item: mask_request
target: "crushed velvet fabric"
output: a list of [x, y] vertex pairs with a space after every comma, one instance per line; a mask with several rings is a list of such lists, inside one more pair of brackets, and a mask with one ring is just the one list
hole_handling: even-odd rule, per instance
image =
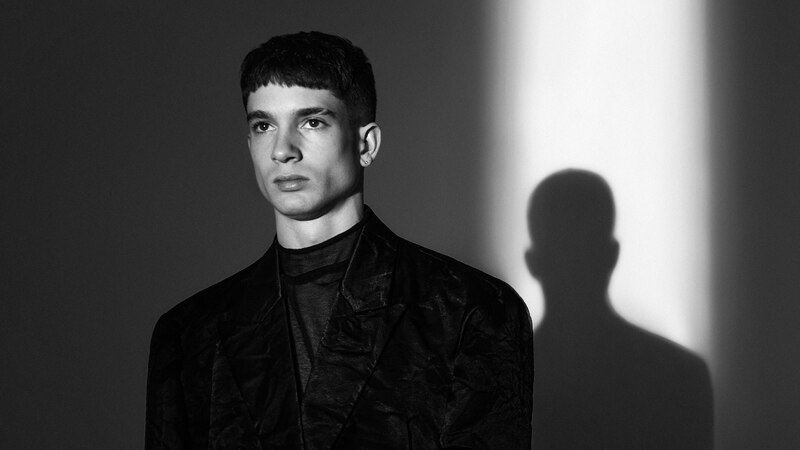
[[533, 374], [532, 329], [526, 306], [513, 290], [504, 283], [460, 263], [397, 237], [372, 214], [362, 228], [316, 357], [302, 400], [298, 392], [286, 298], [281, 294], [275, 246], [253, 265], [181, 303], [158, 319], [151, 343], [147, 385], [146, 442], [147, 449], [209, 448], [214, 449], [529, 449]]

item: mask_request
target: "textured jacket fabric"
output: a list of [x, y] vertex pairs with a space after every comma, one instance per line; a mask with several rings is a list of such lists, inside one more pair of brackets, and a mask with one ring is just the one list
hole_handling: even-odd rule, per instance
[[147, 385], [146, 449], [210, 448], [215, 449], [437, 449], [441, 448], [530, 449], [533, 372], [532, 328], [526, 305], [507, 284], [456, 261], [399, 238], [371, 213], [361, 232], [316, 357], [316, 364], [301, 399], [298, 393], [293, 347], [285, 297], [281, 295], [277, 254], [274, 244], [260, 260], [242, 271], [180, 303], [160, 318], [152, 336]]

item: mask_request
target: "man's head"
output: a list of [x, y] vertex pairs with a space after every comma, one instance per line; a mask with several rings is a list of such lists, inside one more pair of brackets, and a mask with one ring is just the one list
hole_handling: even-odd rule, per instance
[[315, 32], [274, 37], [248, 54], [242, 64], [241, 85], [249, 127], [248, 142], [259, 188], [275, 210], [279, 224], [319, 219], [342, 226], [349, 224], [361, 217], [363, 205], [363, 169], [373, 161], [380, 145], [380, 129], [375, 122], [375, 93], [372, 69], [363, 52], [345, 39]]
[[344, 38], [317, 32], [301, 32], [274, 37], [250, 52], [245, 58], [241, 66], [240, 81], [243, 102], [246, 106], [249, 95], [262, 86], [271, 84], [329, 90], [336, 97], [344, 102], [348, 109], [351, 117], [355, 120], [354, 126], [374, 122], [376, 114], [376, 94], [374, 77], [371, 65], [363, 51]]

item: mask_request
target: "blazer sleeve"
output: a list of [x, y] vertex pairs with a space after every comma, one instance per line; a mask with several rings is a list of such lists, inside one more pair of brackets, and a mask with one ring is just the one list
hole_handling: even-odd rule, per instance
[[181, 383], [182, 354], [180, 340], [180, 327], [163, 315], [156, 324], [151, 340], [147, 380], [145, 446], [146, 450], [165, 449], [182, 449], [188, 447], [187, 430], [187, 418]]
[[475, 307], [465, 319], [454, 367], [454, 378], [446, 415], [442, 446], [446, 448], [483, 449], [531, 449], [531, 425], [533, 378], [533, 337], [531, 320], [524, 302], [512, 291], [501, 294], [500, 300], [489, 307]]

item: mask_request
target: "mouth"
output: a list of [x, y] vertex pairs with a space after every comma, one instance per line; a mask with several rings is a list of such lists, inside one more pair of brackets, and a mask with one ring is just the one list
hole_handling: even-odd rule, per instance
[[302, 189], [309, 180], [308, 178], [298, 175], [282, 175], [274, 178], [273, 182], [281, 192], [291, 192], [296, 191]]

